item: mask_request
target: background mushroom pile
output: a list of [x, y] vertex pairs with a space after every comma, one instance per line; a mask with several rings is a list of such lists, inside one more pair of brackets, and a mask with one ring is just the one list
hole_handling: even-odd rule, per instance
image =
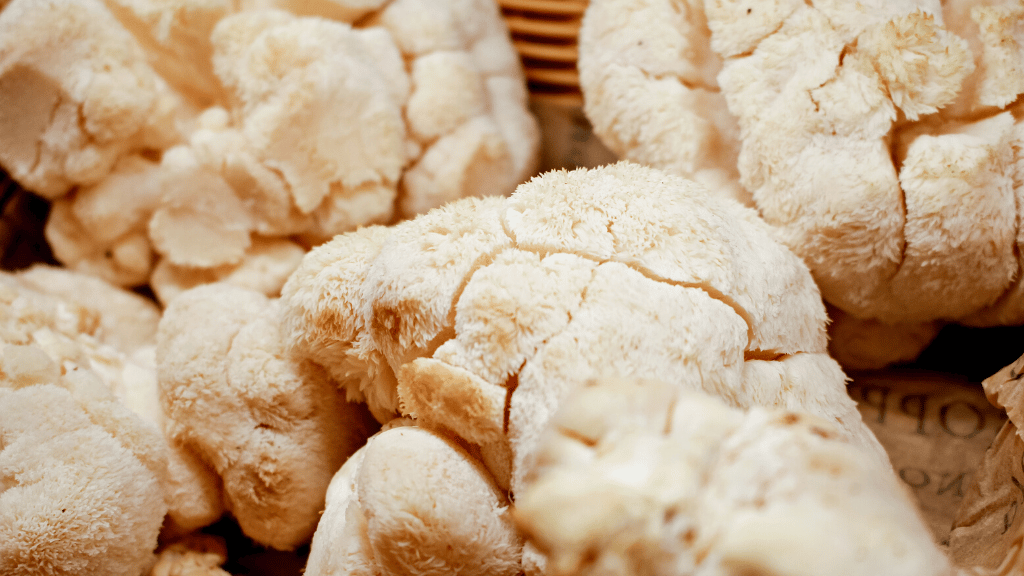
[[[938, 539], [847, 390], [847, 370], [915, 359], [946, 322], [983, 326], [1024, 324], [1020, 223], [1024, 170], [1024, 4], [1007, 0], [591, 0], [578, 43], [580, 86], [594, 131], [622, 161], [537, 174], [540, 132], [514, 42], [494, 0], [0, 0], [0, 168], [48, 205], [44, 238], [56, 261], [0, 272], [0, 574], [223, 576], [233, 550], [220, 536], [229, 523], [249, 545], [295, 557], [307, 576], [514, 575], [1003, 575], [1018, 569], [1015, 544], [968, 541], [993, 526], [977, 491], [1013, 481], [988, 463], [948, 541]], [[985, 382], [992, 403], [1014, 419], [1021, 413], [1018, 363]], [[1008, 424], [985, 461], [1024, 444]], [[1007, 538], [1024, 539], [1024, 528], [1006, 520]]]
[[753, 206], [776, 231], [777, 237], [808, 264], [837, 322], [832, 350], [847, 366], [874, 367], [915, 359], [945, 321], [980, 326], [1024, 324], [1019, 241], [1022, 131], [1019, 96], [1024, 90], [1024, 6], [1012, 1], [916, 0], [865, 2], [809, 2], [781, 0], [766, 2], [593, 0], [581, 29], [579, 66], [587, 113], [604, 142], [624, 157], [715, 184], [718, 189]]
[[274, 295], [308, 247], [367, 223], [386, 223], [467, 195], [507, 194], [534, 170], [539, 142], [537, 124], [529, 112], [522, 71], [496, 6], [490, 1], [403, 0], [398, 2], [358, 2], [98, 1], [13, 0], [0, 15], [0, 163], [23, 187], [54, 201], [45, 234], [59, 262], [123, 286], [150, 285], [164, 303], [186, 287], [221, 279]]

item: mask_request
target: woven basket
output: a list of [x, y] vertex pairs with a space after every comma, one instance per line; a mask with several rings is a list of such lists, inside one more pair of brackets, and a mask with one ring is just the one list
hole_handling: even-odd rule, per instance
[[521, 56], [531, 95], [535, 100], [552, 102], [572, 106], [582, 106], [582, 97], [576, 65], [578, 55], [577, 40], [583, 14], [588, 4], [587, 0], [497, 0], [510, 30], [515, 48]]

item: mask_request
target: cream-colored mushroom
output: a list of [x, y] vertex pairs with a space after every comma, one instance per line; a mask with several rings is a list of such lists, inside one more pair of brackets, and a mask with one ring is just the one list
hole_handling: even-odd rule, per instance
[[[825, 309], [805, 265], [771, 237], [770, 230], [752, 211], [732, 201], [715, 198], [696, 183], [626, 162], [590, 170], [550, 172], [522, 185], [510, 198], [462, 199], [392, 227], [372, 227], [341, 236], [310, 252], [282, 290], [286, 335], [296, 351], [326, 366], [353, 398], [364, 398], [382, 424], [399, 414], [413, 419], [418, 426], [459, 440], [470, 459], [485, 468], [499, 487], [515, 497], [532, 462], [542, 430], [568, 394], [590, 378], [602, 376], [643, 376], [663, 379], [680, 390], [702, 390], [738, 407], [763, 406], [800, 409], [836, 424], [840, 436], [872, 455], [883, 469], [889, 461], [845, 391], [845, 375], [825, 351]], [[324, 541], [359, 532], [335, 518]], [[434, 499], [433, 488], [423, 487], [422, 499]], [[366, 517], [378, 514], [363, 503]]]
[[892, 471], [870, 454], [844, 440], [832, 422], [802, 412], [754, 407], [744, 412], [702, 393], [684, 392], [659, 380], [595, 380], [572, 393], [548, 425], [538, 451], [537, 461], [515, 503], [516, 523], [546, 556], [546, 574], [728, 574], [759, 573], [791, 576], [873, 574], [952, 575], [950, 563], [934, 542], [907, 491]]
[[826, 300], [846, 314], [845, 325], [860, 321], [867, 325], [843, 331], [862, 334], [879, 324], [907, 346], [871, 349], [835, 336], [832, 347], [845, 359], [868, 367], [916, 356], [927, 341], [920, 338], [939, 320], [982, 325], [1024, 322], [1017, 256], [1020, 129], [1015, 110], [1024, 58], [1017, 3], [999, 1], [802, 2], [781, 0], [756, 4], [710, 0], [675, 4], [653, 0], [594, 0], [584, 18], [580, 46], [581, 85], [596, 132], [622, 156], [699, 179], [713, 167], [719, 177], [733, 174], [732, 182], [775, 230], [775, 235], [806, 261]]

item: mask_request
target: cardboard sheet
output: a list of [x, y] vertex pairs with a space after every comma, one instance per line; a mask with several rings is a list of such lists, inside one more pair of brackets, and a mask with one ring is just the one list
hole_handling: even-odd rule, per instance
[[894, 469], [919, 503], [921, 511], [937, 542], [947, 544], [954, 519], [970, 487], [976, 482], [976, 474], [987, 450], [1006, 420], [1005, 413], [989, 404], [981, 387], [964, 379], [942, 373], [907, 370], [887, 370], [850, 374], [849, 394], [857, 401], [863, 418], [889, 453]]

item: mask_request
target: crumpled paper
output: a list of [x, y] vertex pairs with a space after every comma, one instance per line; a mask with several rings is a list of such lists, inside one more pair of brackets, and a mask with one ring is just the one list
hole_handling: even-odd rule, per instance
[[1002, 426], [975, 473], [956, 516], [949, 540], [950, 557], [960, 566], [971, 567], [971, 574], [988, 576], [1017, 574], [1024, 574], [1024, 462], [1024, 386], [1024, 356], [982, 382], [985, 395], [993, 406], [1005, 411], [1008, 419]]

